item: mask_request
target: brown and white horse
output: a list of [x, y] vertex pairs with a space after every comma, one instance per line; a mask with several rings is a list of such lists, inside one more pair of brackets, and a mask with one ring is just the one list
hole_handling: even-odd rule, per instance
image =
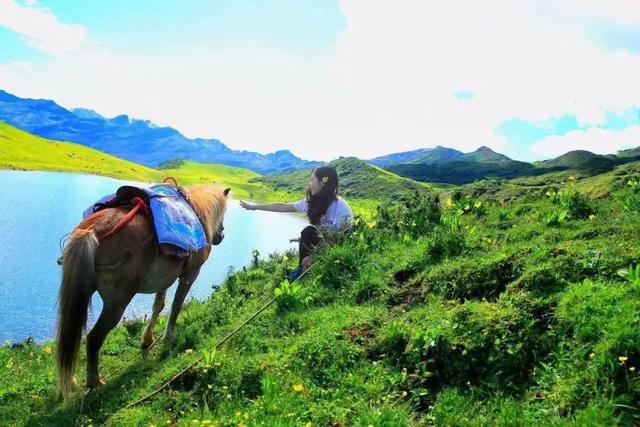
[[165, 342], [173, 337], [176, 319], [191, 285], [197, 277], [201, 267], [210, 255], [212, 244], [218, 244], [223, 240], [222, 225], [229, 190], [213, 185], [193, 185], [184, 189], [193, 208], [203, 225], [208, 245], [185, 259], [163, 255], [155, 240], [155, 232], [150, 219], [143, 215], [137, 215], [113, 236], [102, 240], [101, 236], [107, 235], [131, 209], [127, 207], [110, 208], [99, 211], [86, 218], [73, 231], [62, 255], [62, 279], [59, 294], [59, 304], [56, 357], [58, 376], [58, 391], [65, 400], [71, 392], [75, 381], [73, 377], [83, 330], [86, 326], [88, 306], [92, 295], [97, 291], [103, 302], [103, 308], [95, 325], [87, 335], [86, 343], [87, 355], [87, 388], [93, 388], [104, 383], [99, 374], [98, 359], [100, 349], [107, 335], [118, 323], [134, 295], [138, 293], [156, 293], [152, 315], [142, 335], [142, 348], [147, 348], [154, 343], [153, 328], [158, 316], [164, 307], [166, 291], [179, 277], [179, 282], [163, 338]]

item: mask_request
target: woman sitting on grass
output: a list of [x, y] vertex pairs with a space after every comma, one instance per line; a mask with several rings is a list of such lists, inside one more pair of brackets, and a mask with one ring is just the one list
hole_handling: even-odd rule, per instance
[[311, 253], [320, 240], [320, 233], [323, 228], [331, 230], [344, 230], [350, 227], [353, 217], [352, 211], [345, 200], [338, 196], [339, 182], [336, 170], [328, 165], [313, 170], [305, 198], [295, 203], [251, 204], [241, 201], [239, 205], [248, 210], [259, 210], [275, 212], [305, 212], [311, 224], [302, 230], [299, 241], [299, 267], [289, 275], [290, 282], [298, 278], [303, 270], [311, 267]]

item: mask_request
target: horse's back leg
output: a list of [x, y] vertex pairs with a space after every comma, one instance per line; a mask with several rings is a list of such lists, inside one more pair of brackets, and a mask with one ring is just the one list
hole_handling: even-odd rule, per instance
[[189, 269], [180, 277], [179, 282], [172, 305], [170, 314], [167, 323], [163, 337], [163, 341], [167, 342], [173, 339], [176, 320], [186, 297], [192, 285], [199, 273], [200, 267], [192, 269]]
[[125, 309], [133, 297], [133, 293], [124, 298], [121, 298], [117, 301], [105, 301], [103, 308], [97, 322], [87, 335], [87, 388], [92, 388], [105, 383], [100, 379], [99, 370], [99, 352], [105, 340], [107, 335], [119, 322], [123, 314]]
[[156, 293], [155, 299], [153, 304], [152, 315], [147, 325], [146, 326], [142, 336], [142, 341], [141, 345], [142, 349], [147, 349], [153, 345], [154, 341], [153, 330], [158, 317], [160, 313], [164, 308], [165, 304], [166, 293], [166, 289]]

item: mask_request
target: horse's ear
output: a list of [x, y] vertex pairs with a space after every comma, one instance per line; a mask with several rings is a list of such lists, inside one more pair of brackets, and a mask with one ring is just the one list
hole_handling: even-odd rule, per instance
[[226, 197], [227, 197], [231, 189], [230, 188], [226, 188], [223, 192], [223, 193], [225, 196]]

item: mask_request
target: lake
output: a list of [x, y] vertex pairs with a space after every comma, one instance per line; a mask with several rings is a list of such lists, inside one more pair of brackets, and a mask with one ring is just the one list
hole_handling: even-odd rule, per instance
[[[7, 341], [21, 341], [32, 335], [38, 341], [53, 338], [56, 319], [56, 301], [61, 273], [56, 261], [61, 254], [60, 240], [81, 221], [83, 211], [102, 196], [112, 193], [120, 186], [132, 183], [98, 176], [55, 172], [0, 171], [0, 286], [0, 343]], [[230, 268], [238, 269], [251, 263], [253, 249], [257, 249], [263, 257], [272, 252], [297, 248], [288, 240], [296, 237], [308, 221], [301, 215], [242, 210], [236, 200], [230, 199], [225, 217], [225, 240], [214, 248], [211, 255], [191, 289], [188, 298], [206, 299], [214, 287], [220, 285], [226, 277]], [[154, 295], [138, 294], [124, 313], [125, 318], [140, 317], [150, 313]], [[90, 326], [98, 318], [102, 305], [97, 292], [92, 299], [93, 308], [89, 318]], [[169, 289], [165, 311], [170, 307], [176, 285]]]

